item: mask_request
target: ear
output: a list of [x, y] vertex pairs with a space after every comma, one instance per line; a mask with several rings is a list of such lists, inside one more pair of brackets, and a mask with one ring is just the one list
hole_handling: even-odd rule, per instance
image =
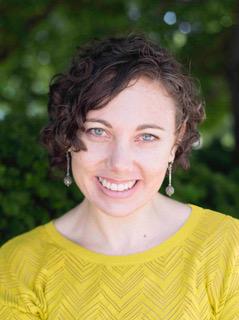
[[184, 122], [181, 127], [178, 134], [177, 135], [175, 139], [175, 142], [170, 152], [170, 156], [168, 161], [171, 162], [173, 162], [175, 157], [176, 152], [182, 140], [186, 130], [186, 122]]
[[178, 146], [175, 144], [174, 144], [170, 152], [170, 153], [169, 157], [168, 162], [173, 162], [174, 160], [176, 151]]
[[186, 122], [187, 124], [186, 120], [185, 120], [182, 125], [179, 131], [177, 139], [177, 141], [179, 144], [182, 140], [186, 131]]

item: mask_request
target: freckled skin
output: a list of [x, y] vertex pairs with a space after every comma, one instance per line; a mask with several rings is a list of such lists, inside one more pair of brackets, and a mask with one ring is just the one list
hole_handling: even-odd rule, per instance
[[[98, 110], [92, 110], [87, 114], [87, 118], [92, 118], [103, 119], [109, 122], [113, 128], [111, 129], [98, 122], [88, 122], [85, 129], [96, 128], [102, 128], [99, 136], [82, 133], [81, 138], [87, 146], [88, 151], [75, 152], [71, 151], [72, 159], [72, 170], [75, 181], [82, 193], [83, 193], [91, 211], [100, 214], [105, 214], [109, 217], [125, 217], [130, 215], [135, 212], [143, 210], [150, 205], [150, 201], [156, 196], [162, 184], [167, 170], [168, 162], [172, 161], [176, 150], [174, 146], [176, 138], [174, 134], [175, 128], [175, 107], [174, 102], [160, 83], [146, 78], [140, 78], [135, 84], [125, 89], [120, 93], [103, 108]], [[123, 199], [113, 199], [100, 192], [95, 182], [95, 176], [105, 176], [117, 179], [127, 180], [140, 179], [141, 187], [138, 191], [129, 198]], [[139, 125], [146, 123], [153, 123], [163, 127], [165, 131], [157, 129], [146, 129], [136, 132], [135, 128]], [[160, 139], [152, 141], [148, 141], [144, 134], [151, 134], [156, 136]]]

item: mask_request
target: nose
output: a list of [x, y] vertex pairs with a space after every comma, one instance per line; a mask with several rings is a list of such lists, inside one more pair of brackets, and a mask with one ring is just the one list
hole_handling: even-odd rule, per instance
[[113, 172], [115, 172], [125, 174], [128, 172], [132, 172], [132, 167], [133, 163], [132, 156], [132, 151], [129, 145], [124, 142], [119, 142], [114, 144], [110, 150], [109, 155], [108, 153], [107, 164], [108, 168]]

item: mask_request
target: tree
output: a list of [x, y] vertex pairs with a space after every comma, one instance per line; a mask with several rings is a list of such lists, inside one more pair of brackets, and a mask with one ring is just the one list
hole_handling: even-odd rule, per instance
[[0, 3], [1, 22], [0, 77], [0, 139], [1, 149], [0, 172], [0, 210], [2, 214], [0, 229], [3, 239], [5, 234], [10, 237], [61, 214], [75, 202], [80, 200], [80, 195], [74, 187], [66, 192], [62, 183], [53, 182], [47, 166], [47, 155], [38, 144], [38, 133], [42, 124], [46, 120], [48, 83], [52, 76], [66, 68], [77, 46], [95, 37], [124, 34], [130, 32], [144, 32], [151, 38], [171, 50], [182, 63], [190, 70], [191, 74], [200, 80], [203, 94], [206, 100], [207, 120], [201, 128], [203, 147], [192, 158], [191, 170], [187, 173], [180, 171], [174, 176], [178, 199], [185, 201], [189, 199], [196, 204], [202, 205], [236, 215], [239, 208], [237, 193], [237, 183], [239, 175], [236, 165], [239, 161], [239, 95], [238, 91], [239, 73], [239, 41], [238, 4], [237, 0], [208, 1], [176, 0], [147, 1], [139, 0], [99, 0], [95, 1], [83, 0], [55, 0], [25, 1], [11, 0]]

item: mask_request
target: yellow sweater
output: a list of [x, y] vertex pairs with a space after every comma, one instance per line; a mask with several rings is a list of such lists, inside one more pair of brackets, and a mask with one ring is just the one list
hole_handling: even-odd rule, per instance
[[0, 320], [33, 320], [37, 319], [60, 320], [141, 320], [234, 320], [239, 319], [239, 220], [218, 212], [191, 205], [193, 210], [185, 224], [171, 237], [162, 243], [143, 252], [120, 256], [105, 255], [86, 249], [66, 238], [58, 232], [52, 221], [37, 227], [32, 230], [10, 240], [0, 248]]

